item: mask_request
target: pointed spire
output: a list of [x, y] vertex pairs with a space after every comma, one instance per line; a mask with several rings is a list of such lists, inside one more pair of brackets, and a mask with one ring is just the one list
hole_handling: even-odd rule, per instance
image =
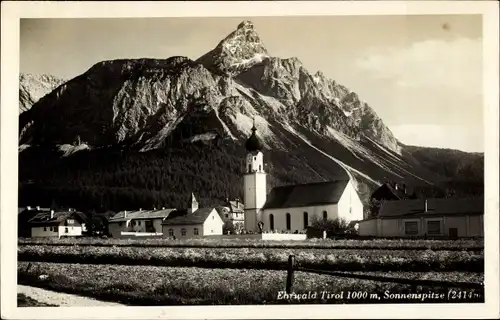
[[257, 130], [255, 126], [255, 116], [253, 116], [253, 125], [251, 130], [254, 132]]
[[191, 193], [190, 206], [188, 210], [190, 214], [191, 213], [192, 213], [199, 209], [199, 204], [193, 192]]

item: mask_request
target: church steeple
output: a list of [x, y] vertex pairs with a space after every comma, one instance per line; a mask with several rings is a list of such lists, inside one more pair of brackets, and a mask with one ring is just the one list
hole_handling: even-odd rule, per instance
[[253, 118], [253, 125], [251, 129], [252, 133], [245, 143], [245, 147], [249, 153], [250, 152], [260, 151], [263, 149], [262, 144], [256, 134], [257, 128], [256, 130], [255, 123], [255, 118]]
[[192, 213], [199, 209], [199, 204], [196, 198], [195, 197], [194, 193], [191, 193], [190, 202], [190, 208], [188, 208], [189, 213]]

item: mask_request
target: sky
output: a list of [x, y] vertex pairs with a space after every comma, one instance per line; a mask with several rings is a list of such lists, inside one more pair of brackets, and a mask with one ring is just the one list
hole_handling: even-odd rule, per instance
[[312, 74], [319, 70], [327, 76], [355, 92], [372, 107], [399, 140], [405, 144], [456, 149], [472, 152], [483, 152], [482, 22], [480, 15], [439, 15], [379, 16], [273, 17], [187, 18], [21, 19], [20, 50], [20, 71], [25, 73], [48, 74], [70, 79], [84, 72], [99, 61], [125, 58], [166, 58], [179, 55], [195, 59], [212, 49], [244, 20], [250, 20], [271, 56], [284, 58], [297, 57]]

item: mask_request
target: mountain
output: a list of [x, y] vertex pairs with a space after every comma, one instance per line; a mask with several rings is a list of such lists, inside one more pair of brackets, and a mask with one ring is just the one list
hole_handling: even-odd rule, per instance
[[34, 103], [47, 94], [65, 82], [65, 80], [51, 75], [42, 74], [40, 75], [29, 74], [25, 73], [21, 73], [19, 78], [20, 82], [19, 91], [19, 112], [22, 113], [30, 109]]
[[350, 176], [364, 200], [377, 185], [387, 180], [402, 181], [432, 195], [443, 193], [440, 184], [447, 179], [431, 166], [422, 165], [423, 158], [399, 142], [370, 106], [349, 89], [326, 77], [320, 72], [310, 73], [297, 58], [281, 58], [270, 56], [251, 22], [244, 21], [212, 50], [196, 60], [178, 56], [165, 59], [125, 59], [99, 62], [83, 74], [59, 86], [20, 115], [20, 202], [30, 203], [48, 201], [67, 202], [104, 210], [132, 207], [182, 206], [188, 198], [184, 197], [193, 190], [206, 205], [228, 197], [242, 197], [241, 176], [245, 151], [243, 146], [254, 122], [263, 145], [270, 187], [286, 184], [320, 181]]

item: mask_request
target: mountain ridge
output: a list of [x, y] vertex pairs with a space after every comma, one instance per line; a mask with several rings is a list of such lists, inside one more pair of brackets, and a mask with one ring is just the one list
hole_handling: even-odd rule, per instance
[[[95, 64], [84, 73], [66, 82], [35, 103], [32, 108], [20, 115], [20, 157], [27, 169], [20, 168], [20, 181], [25, 189], [27, 181], [36, 181], [42, 190], [46, 183], [58, 188], [74, 179], [70, 172], [63, 173], [54, 163], [65, 163], [82, 176], [93, 176], [85, 180], [88, 187], [94, 187], [104, 182], [95, 177], [98, 169], [79, 169], [70, 165], [88, 157], [100, 157], [113, 150], [122, 150], [135, 160], [150, 157], [152, 162], [158, 161], [156, 150], [175, 150], [179, 148], [201, 148], [218, 159], [228, 152], [239, 155], [238, 146], [242, 147], [254, 121], [269, 160], [277, 175], [270, 187], [285, 183], [298, 183], [308, 179], [308, 174], [322, 179], [346, 174], [353, 179], [359, 192], [365, 194], [385, 180], [410, 181], [432, 187], [444, 180], [439, 173], [421, 165], [419, 160], [404, 148], [372, 108], [355, 93], [319, 72], [311, 74], [296, 57], [284, 59], [270, 56], [251, 22], [242, 23], [213, 49], [196, 60], [180, 56], [163, 59], [124, 59], [104, 61]], [[109, 187], [123, 186], [128, 181], [134, 181], [129, 187], [135, 188], [142, 183], [129, 175], [134, 171], [126, 169], [127, 181], [115, 176], [105, 183]], [[173, 172], [158, 168], [169, 184], [182, 183], [186, 192], [189, 184]], [[203, 190], [201, 197], [211, 198], [226, 197], [228, 192], [238, 197], [240, 191], [230, 191], [220, 185], [216, 194]], [[240, 172], [225, 173], [212, 167], [226, 183], [233, 183]], [[194, 163], [186, 172], [194, 177], [206, 174]], [[30, 153], [46, 159], [40, 163], [33, 163], [27, 158]], [[240, 159], [232, 158], [225, 165], [235, 168]], [[154, 193], [149, 187], [164, 188], [163, 182], [156, 182], [145, 188]], [[169, 166], [180, 166], [173, 160], [160, 160]], [[219, 185], [209, 177], [204, 180], [206, 185]], [[132, 165], [126, 160], [116, 160], [125, 167]], [[176, 161], [189, 161], [177, 155]], [[176, 194], [182, 191], [169, 191]]]

